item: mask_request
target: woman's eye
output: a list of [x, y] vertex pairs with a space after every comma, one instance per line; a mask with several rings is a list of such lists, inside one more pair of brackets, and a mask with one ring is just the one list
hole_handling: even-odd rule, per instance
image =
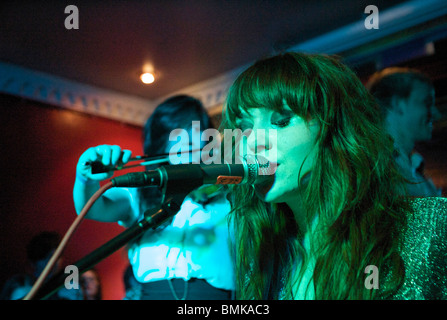
[[270, 121], [272, 125], [280, 128], [288, 126], [294, 115], [291, 111], [284, 110], [281, 112], [273, 112], [271, 116]]
[[271, 121], [272, 125], [282, 128], [288, 126], [292, 118], [291, 116], [286, 116], [288, 117], [284, 117], [277, 119], [273, 119], [273, 117]]

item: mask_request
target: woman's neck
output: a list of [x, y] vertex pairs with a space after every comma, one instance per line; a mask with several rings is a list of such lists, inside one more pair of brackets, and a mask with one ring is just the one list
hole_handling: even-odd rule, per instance
[[287, 204], [293, 212], [296, 221], [301, 233], [302, 237], [300, 240], [303, 248], [307, 254], [307, 259], [306, 264], [303, 264], [303, 260], [296, 262], [300, 265], [295, 271], [291, 279], [292, 287], [292, 292], [293, 298], [298, 300], [315, 299], [314, 292], [314, 286], [312, 277], [315, 265], [315, 257], [312, 253], [312, 242], [315, 236], [315, 232], [318, 222], [318, 215], [316, 214], [310, 217], [311, 223], [308, 222], [307, 214], [302, 201], [294, 201]]
[[[303, 236], [309, 232], [309, 227], [307, 213], [304, 207], [304, 205], [301, 199], [296, 198], [291, 201], [286, 202], [286, 203], [292, 211], [296, 222], [300, 232]], [[314, 217], [309, 217], [313, 220]]]

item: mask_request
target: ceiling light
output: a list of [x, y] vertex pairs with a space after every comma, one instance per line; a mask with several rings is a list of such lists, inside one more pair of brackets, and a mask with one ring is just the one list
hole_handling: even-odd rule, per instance
[[150, 84], [154, 82], [155, 79], [153, 74], [149, 72], [148, 72], [141, 74], [140, 78], [142, 82], [146, 84]]

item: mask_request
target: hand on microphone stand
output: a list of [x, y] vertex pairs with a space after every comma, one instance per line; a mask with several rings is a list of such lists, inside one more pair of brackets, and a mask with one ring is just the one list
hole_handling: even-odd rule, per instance
[[[232, 259], [230, 253], [227, 217], [230, 207], [224, 192], [210, 192], [203, 200], [198, 191], [188, 195], [194, 189], [187, 186], [192, 183], [186, 178], [182, 180], [176, 179], [177, 173], [170, 170], [166, 170], [171, 182], [168, 188], [164, 183], [152, 187], [144, 185], [134, 187], [123, 185], [109, 189], [96, 201], [85, 217], [104, 222], [116, 222], [130, 230], [146, 217], [145, 212], [152, 212], [168, 201], [173, 201], [181, 207], [166, 227], [147, 231], [135, 240], [128, 242], [129, 257], [136, 279], [142, 283], [142, 299], [231, 299], [234, 283]], [[87, 149], [79, 158], [73, 194], [76, 209], [78, 213], [92, 194], [98, 190], [101, 180], [112, 178], [115, 171], [128, 169], [144, 165], [147, 173], [157, 170], [159, 166], [167, 163], [169, 154], [177, 155], [188, 149], [188, 156], [180, 158], [185, 159], [189, 158], [190, 163], [200, 163], [201, 151], [205, 144], [200, 138], [203, 131], [212, 127], [210, 119], [199, 100], [181, 95], [166, 100], [156, 108], [144, 127], [144, 156], [132, 156], [132, 152], [119, 146], [101, 145]], [[202, 231], [211, 232], [216, 235], [211, 243], [200, 241]], [[189, 167], [180, 174], [189, 174]], [[202, 185], [196, 181], [195, 188]]]
[[[83, 180], [87, 180], [89, 179], [98, 181], [107, 179], [113, 176], [113, 172], [117, 167], [121, 167], [129, 161], [132, 153], [130, 150], [122, 150], [120, 146], [114, 145], [99, 145], [99, 146], [88, 148], [79, 158], [76, 170], [77, 178]], [[102, 166], [102, 171], [97, 169]]]

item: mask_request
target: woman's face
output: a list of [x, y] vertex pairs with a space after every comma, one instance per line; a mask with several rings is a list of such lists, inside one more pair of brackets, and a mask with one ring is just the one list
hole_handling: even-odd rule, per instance
[[315, 146], [315, 139], [318, 133], [319, 127], [313, 120], [308, 123], [302, 118], [298, 116], [285, 104], [283, 109], [279, 112], [263, 108], [251, 109], [247, 112], [243, 112], [238, 125], [241, 130], [252, 129], [246, 140], [246, 147], [241, 142], [241, 148], [245, 148], [249, 153], [259, 155], [268, 159], [272, 165], [276, 165], [276, 169], [274, 182], [270, 189], [263, 191], [257, 190], [258, 194], [264, 201], [278, 203], [284, 202], [289, 203], [297, 200], [299, 193], [299, 183], [305, 174], [309, 173], [313, 165], [317, 150]]
[[99, 283], [98, 279], [96, 275], [93, 271], [89, 270], [82, 274], [81, 279], [82, 288], [86, 297], [89, 299], [93, 299], [98, 294], [99, 290]]

